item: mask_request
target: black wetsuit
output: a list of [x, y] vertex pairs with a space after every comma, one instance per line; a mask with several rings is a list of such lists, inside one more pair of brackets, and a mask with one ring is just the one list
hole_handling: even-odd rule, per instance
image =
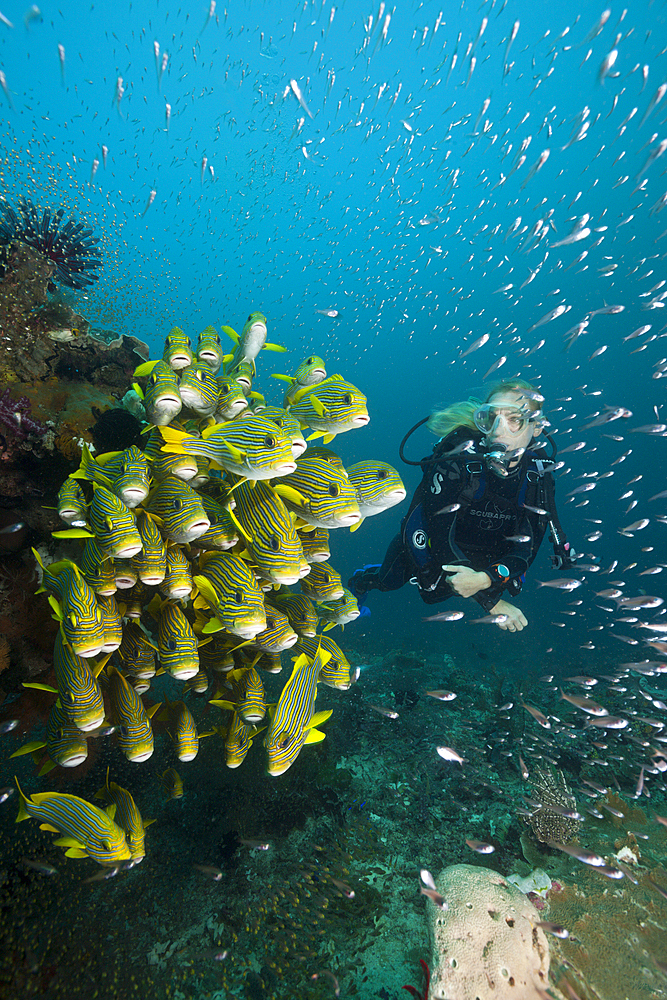
[[525, 573], [535, 557], [546, 531], [550, 526], [558, 567], [569, 564], [570, 549], [559, 523], [554, 501], [554, 484], [550, 462], [538, 452], [527, 451], [507, 477], [499, 477], [488, 469], [476, 442], [475, 452], [444, 457], [461, 443], [474, 437], [467, 427], [453, 432], [436, 446], [432, 455], [421, 462], [423, 478], [413, 497], [399, 533], [390, 545], [371, 588], [386, 591], [398, 589], [407, 582], [415, 582], [425, 603], [439, 603], [454, 595], [442, 565], [456, 564], [487, 572], [491, 579], [491, 587], [473, 596], [484, 610], [489, 610], [506, 594], [511, 597], [520, 591]]

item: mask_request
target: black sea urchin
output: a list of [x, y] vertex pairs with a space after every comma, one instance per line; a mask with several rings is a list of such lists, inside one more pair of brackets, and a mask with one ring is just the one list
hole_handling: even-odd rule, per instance
[[97, 238], [91, 236], [93, 231], [71, 218], [62, 226], [65, 209], [60, 209], [52, 215], [50, 209], [45, 209], [41, 215], [31, 201], [21, 197], [18, 213], [7, 203], [0, 203], [0, 266], [5, 269], [10, 245], [19, 241], [38, 251], [54, 265], [55, 269], [52, 280], [73, 289], [81, 289], [93, 284], [100, 277], [95, 271], [102, 265], [102, 255]]

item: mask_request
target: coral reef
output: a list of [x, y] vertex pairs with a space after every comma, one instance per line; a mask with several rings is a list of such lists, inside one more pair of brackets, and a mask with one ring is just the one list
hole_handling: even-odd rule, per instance
[[542, 843], [568, 843], [576, 838], [581, 822], [549, 807], [556, 806], [561, 810], [576, 812], [576, 800], [565, 779], [563, 772], [559, 769], [540, 768], [535, 766], [532, 773], [532, 797], [541, 803], [541, 808], [532, 814], [529, 820], [529, 824], [536, 839]]
[[29, 247], [52, 267], [52, 281], [77, 289], [86, 288], [98, 280], [99, 276], [96, 272], [102, 265], [102, 257], [98, 239], [93, 237], [93, 231], [71, 218], [62, 226], [65, 211], [62, 207], [52, 214], [48, 208], [41, 213], [28, 198], [20, 197], [18, 212], [5, 202], [0, 207], [0, 243], [5, 255], [10, 255], [16, 245]]
[[550, 956], [549, 945], [544, 933], [537, 925], [541, 917], [527, 897], [494, 870], [458, 863], [443, 870], [436, 880], [437, 889], [448, 903], [447, 910], [429, 904], [429, 927], [433, 953], [430, 1000], [492, 1000], [532, 996], [548, 985]]

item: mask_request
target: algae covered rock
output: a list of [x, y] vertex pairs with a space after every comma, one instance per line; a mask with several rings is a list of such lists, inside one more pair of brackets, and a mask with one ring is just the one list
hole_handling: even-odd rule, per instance
[[429, 927], [432, 946], [432, 976], [429, 1000], [500, 1000], [536, 997], [536, 987], [547, 989], [549, 967], [549, 944], [542, 929], [536, 926], [541, 917], [528, 898], [517, 887], [510, 885], [497, 871], [462, 863], [445, 868], [436, 879], [437, 888], [448, 904], [448, 910], [443, 910], [429, 904]]

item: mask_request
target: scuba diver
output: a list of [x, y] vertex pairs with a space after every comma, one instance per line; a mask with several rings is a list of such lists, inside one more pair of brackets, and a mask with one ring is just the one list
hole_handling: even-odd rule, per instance
[[[567, 542], [556, 512], [554, 492], [555, 442], [544, 432], [554, 451], [548, 459], [539, 444], [533, 444], [548, 425], [540, 407], [545, 398], [526, 381], [515, 379], [496, 384], [484, 401], [473, 398], [438, 411], [411, 428], [398, 450], [404, 463], [422, 466], [423, 478], [414, 495], [398, 534], [390, 544], [382, 564], [370, 564], [355, 572], [347, 586], [362, 604], [369, 590], [391, 591], [409, 582], [418, 586], [422, 600], [428, 604], [443, 602], [455, 594], [475, 600], [504, 630], [521, 631], [528, 623], [522, 611], [503, 597], [519, 594], [527, 570], [535, 558], [548, 528], [554, 549], [553, 564], [557, 569], [572, 568], [576, 555]], [[404, 444], [416, 428], [425, 423], [440, 438], [430, 456], [416, 463], [403, 457]]]

